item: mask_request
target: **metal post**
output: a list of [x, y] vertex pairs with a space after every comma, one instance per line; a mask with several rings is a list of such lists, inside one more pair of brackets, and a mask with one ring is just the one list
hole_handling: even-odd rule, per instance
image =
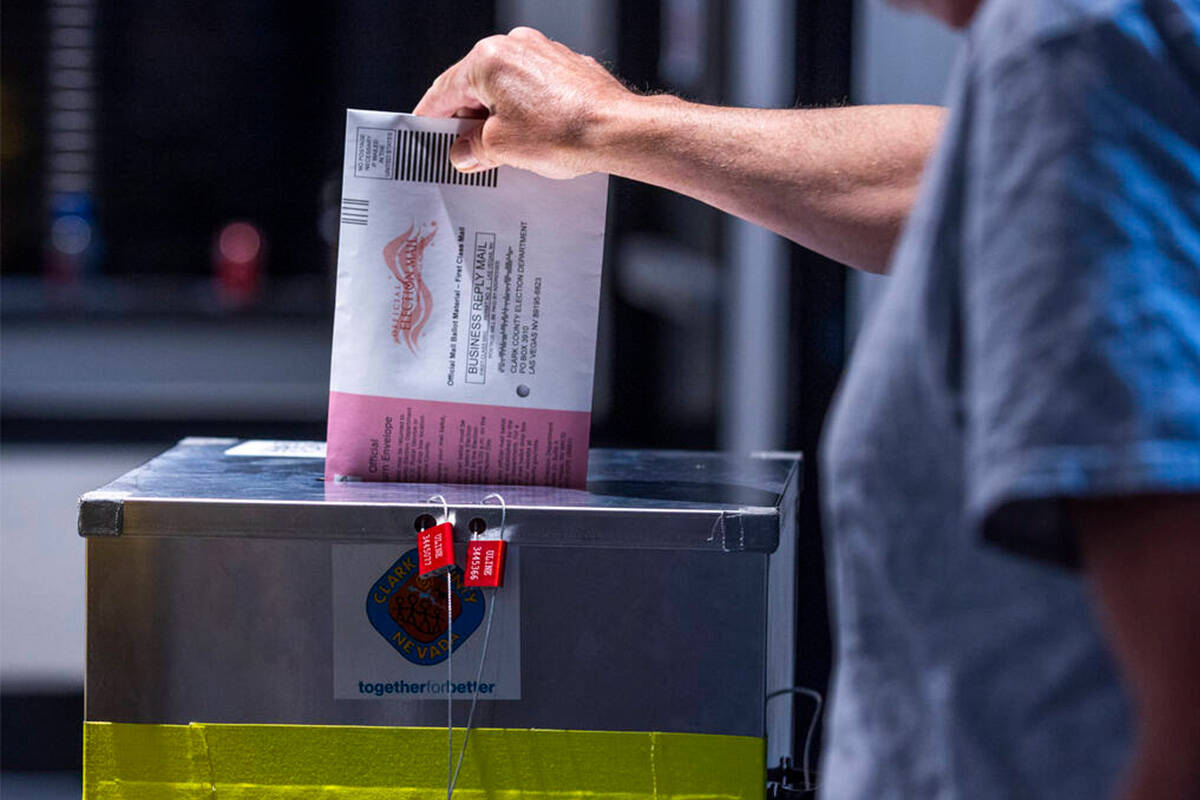
[[[723, 331], [723, 399], [719, 421], [719, 442], [724, 449], [738, 453], [781, 448], [784, 440], [786, 419], [783, 403], [786, 382], [788, 270], [789, 257], [786, 242], [771, 232], [741, 220], [729, 220], [727, 247], [727, 303]], [[792, 73], [795, 0], [747, 0], [730, 4], [728, 80], [730, 102], [738, 106], [785, 107], [792, 104], [794, 85]]]

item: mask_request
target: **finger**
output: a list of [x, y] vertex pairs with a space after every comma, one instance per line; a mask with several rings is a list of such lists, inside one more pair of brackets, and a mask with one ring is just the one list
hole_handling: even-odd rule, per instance
[[509, 43], [508, 36], [494, 35], [479, 40], [465, 57], [441, 75], [430, 88], [413, 113], [435, 116], [453, 116], [459, 109], [484, 110], [491, 108], [490, 99], [487, 95], [489, 79], [494, 73], [498, 64], [502, 62]]
[[525, 26], [516, 26], [507, 34], [514, 39], [530, 41], [535, 40], [539, 40], [548, 41], [548, 38], [540, 31], [534, 28]]
[[471, 83], [467, 78], [467, 57], [441, 74], [433, 83], [413, 110], [415, 115], [438, 117], [477, 116], [486, 111], [487, 106], [472, 88]]

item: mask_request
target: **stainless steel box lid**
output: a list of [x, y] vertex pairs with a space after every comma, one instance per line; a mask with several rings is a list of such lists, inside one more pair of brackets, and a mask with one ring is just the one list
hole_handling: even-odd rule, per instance
[[791, 522], [783, 516], [793, 514], [800, 485], [801, 456], [793, 453], [741, 457], [718, 453], [677, 451], [591, 450], [587, 491], [543, 487], [370, 483], [324, 483], [319, 443], [245, 442], [235, 439], [189, 438], [144, 465], [80, 499], [79, 532], [81, 536], [217, 536], [392, 541], [415, 540], [414, 519], [425, 512], [440, 518], [441, 504], [429, 502], [432, 495], [443, 494], [456, 521], [461, 524], [480, 516], [490, 528], [500, 524], [501, 508], [494, 502], [484, 504], [484, 496], [495, 491], [506, 500], [505, 538], [519, 545], [772, 552], [778, 547], [781, 526]]

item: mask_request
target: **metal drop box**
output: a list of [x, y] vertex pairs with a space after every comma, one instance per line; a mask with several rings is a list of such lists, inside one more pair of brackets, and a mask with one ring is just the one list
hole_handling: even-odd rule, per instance
[[[334, 691], [339, 659], [354, 659], [339, 629], [366, 624], [362, 608], [375, 584], [366, 580], [350, 606], [338, 605], [339, 562], [369, 548], [400, 554], [415, 547], [415, 517], [443, 512], [430, 495], [443, 494], [458, 536], [466, 537], [471, 520], [497, 534], [503, 512], [483, 496], [496, 491], [505, 499], [503, 534], [515, 558], [505, 586], [519, 587], [518, 626], [495, 631], [493, 646], [503, 651], [503, 638], [519, 636], [519, 699], [479, 699], [476, 727], [731, 734], [767, 738], [767, 763], [792, 754], [792, 695], [766, 696], [793, 684], [796, 513], [801, 464], [798, 454], [740, 458], [716, 453], [593, 450], [587, 492], [542, 487], [323, 483], [320, 454], [294, 442], [245, 446], [236, 440], [191, 438], [80, 501], [79, 533], [87, 539], [87, 721], [138, 723], [283, 723], [307, 725], [445, 726], [446, 704], [415, 697], [398, 681], [394, 690], [350, 700]], [[462, 681], [474, 678], [475, 662], [455, 658]], [[428, 667], [440, 679], [445, 665]]]

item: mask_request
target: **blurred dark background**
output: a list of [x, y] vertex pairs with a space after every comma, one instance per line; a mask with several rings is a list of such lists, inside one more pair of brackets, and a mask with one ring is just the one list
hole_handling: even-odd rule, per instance
[[[345, 108], [410, 109], [436, 75], [484, 36], [526, 23], [599, 58], [640, 91], [673, 91], [703, 102], [770, 106], [937, 100], [955, 42], [927, 25], [870, 2], [831, 0], [462, 0], [454, 4], [365, 2], [157, 2], [144, 0], [5, 1], [0, 29], [2, 160], [0, 191], [0, 477], [3, 487], [0, 713], [4, 797], [77, 795], [83, 669], [82, 542], [73, 536], [75, 499], [188, 435], [323, 439]], [[848, 282], [843, 268], [684, 197], [621, 180], [612, 182], [593, 421], [593, 446], [815, 452], [821, 423], [871, 287]], [[813, 460], [808, 460], [802, 524], [798, 685], [825, 690], [830, 655]], [[916, 40], [928, 56], [919, 65], [904, 56]], [[797, 724], [802, 741], [808, 712], [800, 706]]]

